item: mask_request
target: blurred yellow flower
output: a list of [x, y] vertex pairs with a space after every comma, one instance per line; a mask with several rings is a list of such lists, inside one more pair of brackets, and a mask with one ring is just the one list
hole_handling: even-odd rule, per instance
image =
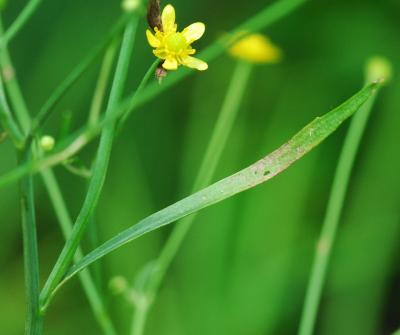
[[279, 47], [278, 47], [271, 42], [269, 38], [261, 34], [252, 34], [247, 36], [246, 36], [235, 43], [233, 45], [229, 50], [231, 56], [247, 61], [251, 63], [276, 63], [280, 61], [282, 56], [282, 53]]
[[149, 30], [146, 31], [148, 41], [151, 47], [155, 48], [154, 55], [164, 61], [162, 65], [165, 70], [176, 70], [180, 64], [182, 65], [202, 71], [206, 70], [208, 67], [207, 63], [191, 56], [195, 54], [196, 50], [191, 47], [191, 44], [202, 37], [205, 31], [205, 25], [199, 22], [191, 24], [181, 32], [177, 32], [177, 25], [175, 22], [175, 8], [171, 5], [167, 5], [164, 9], [161, 16], [162, 27], [162, 31], [156, 27], [154, 28], [155, 34], [154, 34]]

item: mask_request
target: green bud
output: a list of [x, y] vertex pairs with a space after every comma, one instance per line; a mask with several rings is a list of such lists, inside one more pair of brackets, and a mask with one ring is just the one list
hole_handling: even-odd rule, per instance
[[389, 60], [383, 57], [379, 56], [376, 56], [371, 58], [367, 61], [366, 70], [366, 74], [367, 82], [386, 81], [386, 82], [390, 80], [392, 76], [392, 65], [389, 61]]
[[55, 144], [55, 140], [52, 136], [44, 135], [46, 136], [42, 136], [40, 140], [40, 146], [45, 152], [50, 151], [54, 148]]
[[116, 276], [112, 278], [109, 283], [109, 288], [111, 292], [115, 295], [118, 295], [123, 293], [128, 289], [128, 285], [129, 286], [126, 278], [122, 276]]

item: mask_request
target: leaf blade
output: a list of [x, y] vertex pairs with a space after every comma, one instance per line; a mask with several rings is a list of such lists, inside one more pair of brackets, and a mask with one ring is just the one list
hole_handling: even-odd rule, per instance
[[69, 270], [63, 280], [53, 292], [53, 294], [65, 283], [75, 275], [88, 266], [102, 257], [141, 236], [178, 220], [182, 218], [260, 184], [276, 176], [309, 152], [337, 129], [342, 123], [359, 109], [376, 91], [380, 83], [373, 83], [366, 87], [335, 109], [321, 117], [314, 120], [278, 149], [250, 166], [195, 193], [153, 214], [115, 236], [85, 256]]

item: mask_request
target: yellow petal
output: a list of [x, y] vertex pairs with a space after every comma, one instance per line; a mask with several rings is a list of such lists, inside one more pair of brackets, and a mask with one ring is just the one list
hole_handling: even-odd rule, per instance
[[182, 64], [190, 68], [196, 69], [200, 71], [204, 71], [208, 69], [208, 64], [205, 62], [199, 59], [189, 56], [182, 58]]
[[176, 32], [175, 18], [176, 18], [175, 14], [175, 10], [173, 6], [169, 4], [164, 8], [164, 9], [162, 13], [162, 19], [163, 31], [166, 33]]
[[202, 37], [205, 31], [205, 25], [202, 23], [198, 22], [192, 24], [183, 30], [182, 33], [188, 43], [190, 44], [199, 39]]
[[176, 59], [176, 58], [171, 57], [166, 59], [162, 66], [163, 66], [164, 69], [169, 70], [176, 70], [178, 67], [178, 63]]
[[146, 30], [146, 34], [148, 42], [149, 43], [151, 47], [155, 48], [159, 47], [161, 43], [159, 39], [156, 38], [150, 30]]

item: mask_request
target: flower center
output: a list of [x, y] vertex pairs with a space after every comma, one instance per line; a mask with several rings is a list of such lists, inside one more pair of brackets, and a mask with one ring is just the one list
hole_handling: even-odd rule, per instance
[[184, 37], [181, 33], [174, 33], [166, 37], [165, 42], [167, 49], [172, 52], [177, 53], [178, 53], [184, 50], [187, 46], [188, 45], [185, 38]]

